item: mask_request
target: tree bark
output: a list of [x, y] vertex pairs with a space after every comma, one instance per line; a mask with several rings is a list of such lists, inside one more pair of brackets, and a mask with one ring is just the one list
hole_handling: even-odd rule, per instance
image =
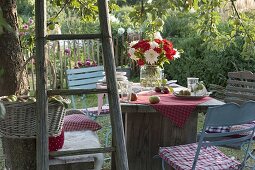
[[[3, 16], [9, 25], [13, 28], [14, 32], [9, 32], [11, 31], [4, 30], [4, 33], [0, 35], [0, 67], [3, 71], [3, 73], [0, 78], [0, 96], [6, 95], [10, 95], [15, 93], [19, 90], [21, 90], [20, 94], [21, 93], [26, 94], [28, 91], [28, 87], [27, 76], [25, 71], [24, 69], [23, 73], [21, 69], [25, 62], [21, 49], [18, 33], [18, 26], [17, 11], [16, 0], [0, 0], [0, 6], [3, 12]], [[21, 81], [20, 79], [20, 75], [22, 72]], [[23, 87], [22, 88], [17, 86], [21, 85]]]

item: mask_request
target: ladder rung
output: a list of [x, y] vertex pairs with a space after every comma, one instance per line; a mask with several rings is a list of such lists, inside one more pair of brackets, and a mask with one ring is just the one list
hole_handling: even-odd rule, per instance
[[71, 34], [73, 35], [69, 34], [53, 34], [51, 35], [47, 35], [46, 38], [48, 40], [70, 40], [85, 39], [101, 39], [102, 37], [102, 35], [100, 34]]
[[57, 95], [73, 95], [88, 94], [95, 94], [108, 93], [108, 90], [106, 89], [57, 89], [55, 90], [48, 90], [47, 93], [48, 96]]
[[95, 148], [85, 149], [75, 150], [59, 151], [50, 152], [49, 155], [52, 157], [70, 156], [79, 155], [87, 154], [102, 153], [115, 152], [115, 148], [113, 147], [106, 147], [104, 148]]

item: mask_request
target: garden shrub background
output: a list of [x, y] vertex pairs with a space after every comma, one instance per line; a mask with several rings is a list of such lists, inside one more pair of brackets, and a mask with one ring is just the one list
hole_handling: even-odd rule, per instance
[[[243, 35], [236, 34], [234, 39], [232, 43], [228, 45], [224, 44], [216, 39], [212, 39], [211, 41], [204, 41], [202, 35], [197, 31], [198, 19], [196, 14], [186, 13], [176, 13], [176, 15], [168, 17], [165, 23], [163, 34], [163, 36], [173, 41], [175, 48], [185, 51], [181, 54], [181, 58], [178, 59], [165, 66], [164, 67], [165, 76], [169, 79], [174, 79], [178, 80], [179, 84], [186, 86], [186, 78], [194, 76], [200, 78], [200, 80], [204, 81], [206, 85], [212, 84], [216, 84], [224, 86], [226, 85], [227, 73], [233, 71], [247, 70], [255, 72], [255, 61], [252, 55], [246, 57], [242, 54], [245, 43]], [[224, 36], [230, 34], [232, 30], [228, 23], [228, 22], [223, 21], [219, 23], [220, 30], [220, 35]], [[222, 49], [217, 49], [217, 46], [226, 46]], [[247, 51], [248, 55], [253, 52], [254, 48], [249, 51]], [[212, 49], [216, 47], [216, 49]]]

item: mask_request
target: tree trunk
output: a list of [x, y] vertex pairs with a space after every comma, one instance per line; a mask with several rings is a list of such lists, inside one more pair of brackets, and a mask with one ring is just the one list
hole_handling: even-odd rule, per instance
[[[27, 77], [25, 72], [24, 70], [23, 74], [21, 69], [25, 62], [24, 58], [22, 54], [21, 49], [18, 33], [18, 28], [16, 2], [15, 0], [0, 0], [0, 6], [3, 12], [3, 16], [9, 25], [13, 28], [14, 32], [9, 32], [11, 31], [4, 30], [4, 33], [0, 35], [0, 67], [3, 71], [3, 73], [0, 78], [0, 96], [13, 94], [19, 90], [24, 94], [28, 92], [28, 86]], [[21, 80], [20, 80], [19, 76], [21, 72], [22, 74], [21, 78]], [[18, 84], [22, 84], [22, 88], [18, 87], [20, 85]]]
[[[7, 95], [15, 94], [19, 90], [21, 91], [17, 94], [27, 94], [28, 90], [28, 85], [27, 76], [26, 72], [22, 70], [25, 61], [22, 54], [21, 49], [18, 33], [18, 25], [16, 4], [16, 0], [0, 0], [0, 6], [3, 12], [3, 16], [9, 25], [13, 28], [14, 32], [9, 31], [4, 29], [2, 34], [0, 36], [0, 69], [3, 70], [3, 74], [0, 75], [0, 96]], [[36, 163], [35, 155], [36, 151], [35, 146], [35, 139], [26, 140], [24, 139], [15, 139], [7, 138], [3, 137], [3, 145], [6, 159], [7, 167], [12, 170], [24, 169], [35, 169]], [[15, 159], [21, 165], [15, 163]], [[19, 75], [22, 74], [22, 76]]]

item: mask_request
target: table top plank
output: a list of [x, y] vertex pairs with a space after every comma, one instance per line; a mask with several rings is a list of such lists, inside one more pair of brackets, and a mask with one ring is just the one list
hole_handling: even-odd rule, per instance
[[[157, 112], [152, 106], [145, 104], [126, 103], [121, 103], [121, 108], [123, 112]], [[212, 99], [207, 101], [203, 103], [198, 104], [196, 108], [197, 109], [201, 110], [206, 109], [209, 107], [219, 106], [225, 104], [225, 103], [216, 99], [212, 98]]]

